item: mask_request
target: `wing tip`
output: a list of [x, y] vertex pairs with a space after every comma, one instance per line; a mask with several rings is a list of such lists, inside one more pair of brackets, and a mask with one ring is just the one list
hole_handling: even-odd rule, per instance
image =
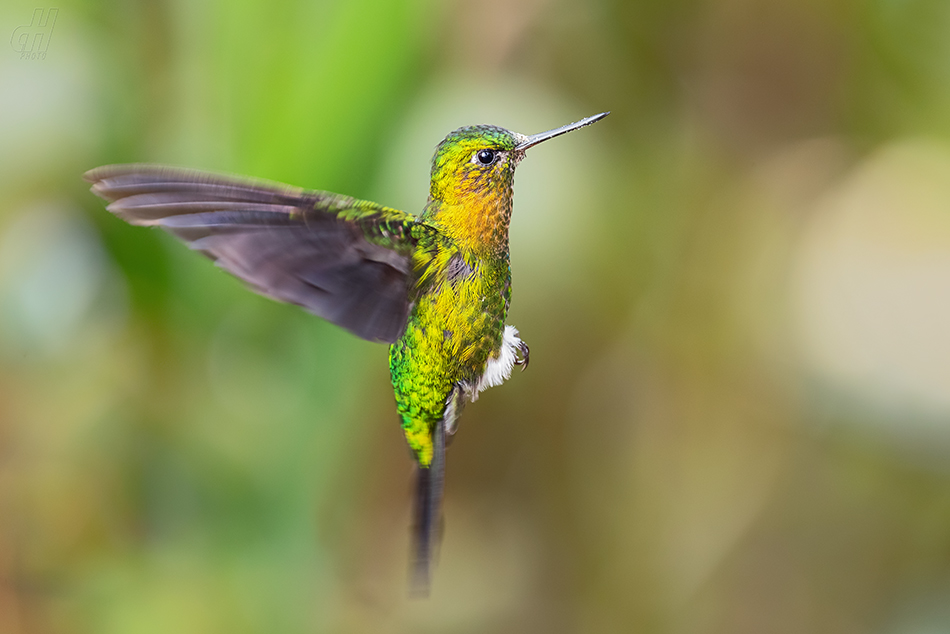
[[[111, 164], [95, 167], [83, 173], [82, 178], [93, 185], [119, 179], [130, 179], [137, 184], [156, 183], [178, 183], [190, 185], [217, 184], [245, 188], [259, 188], [269, 190], [280, 195], [293, 196], [301, 196], [308, 193], [304, 188], [265, 178], [245, 176], [225, 171], [207, 170], [163, 164], [139, 162]], [[130, 182], [124, 181], [116, 184], [128, 185]]]
[[165, 165], [146, 163], [119, 163], [104, 165], [87, 170], [81, 177], [88, 182], [93, 183], [116, 177], [130, 174], [138, 172], [158, 172], [167, 169], [175, 169]]

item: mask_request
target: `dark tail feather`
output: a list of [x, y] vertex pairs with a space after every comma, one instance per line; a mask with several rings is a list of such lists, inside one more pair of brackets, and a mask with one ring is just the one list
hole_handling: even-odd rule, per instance
[[440, 420], [433, 432], [433, 458], [429, 468], [419, 468], [415, 498], [412, 560], [410, 574], [410, 594], [415, 597], [428, 597], [430, 590], [434, 547], [439, 536], [438, 531], [441, 520], [441, 505], [443, 490], [445, 458], [445, 420]]

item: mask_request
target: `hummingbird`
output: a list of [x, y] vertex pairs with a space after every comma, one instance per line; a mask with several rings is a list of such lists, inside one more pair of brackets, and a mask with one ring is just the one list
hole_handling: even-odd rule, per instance
[[390, 375], [402, 431], [417, 466], [410, 575], [412, 594], [424, 596], [429, 593], [436, 526], [440, 522], [444, 477], [446, 436], [454, 434], [464, 404], [477, 400], [480, 393], [509, 379], [515, 365], [527, 368], [530, 350], [515, 327], [505, 323], [512, 295], [508, 231], [512, 212], [514, 171], [530, 147], [601, 120], [609, 111], [531, 137], [492, 125], [465, 126], [450, 133], [437, 145], [432, 161], [428, 200], [421, 216], [327, 191], [309, 190], [268, 181], [151, 164], [107, 165], [84, 173], [93, 193], [106, 200], [109, 212], [134, 225], [160, 227], [207, 256], [259, 294], [299, 306], [367, 340], [388, 343]]

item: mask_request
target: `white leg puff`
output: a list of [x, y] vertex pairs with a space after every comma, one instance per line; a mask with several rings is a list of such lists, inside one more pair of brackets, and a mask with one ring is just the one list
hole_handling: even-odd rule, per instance
[[518, 331], [514, 326], [506, 325], [504, 330], [502, 343], [498, 351], [487, 360], [483, 374], [472, 388], [468, 390], [470, 401], [476, 401], [479, 393], [491, 387], [500, 385], [510, 378], [512, 370], [518, 358], [518, 352], [524, 349], [522, 341], [518, 336]]

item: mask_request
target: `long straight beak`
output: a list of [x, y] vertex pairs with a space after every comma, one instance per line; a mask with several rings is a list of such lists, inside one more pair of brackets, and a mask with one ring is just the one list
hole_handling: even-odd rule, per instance
[[609, 111], [594, 115], [576, 122], [545, 132], [526, 137], [522, 142], [517, 145], [515, 149], [519, 151], [523, 151], [542, 142], [567, 133], [574, 130], [588, 126], [605, 117], [609, 114]]

